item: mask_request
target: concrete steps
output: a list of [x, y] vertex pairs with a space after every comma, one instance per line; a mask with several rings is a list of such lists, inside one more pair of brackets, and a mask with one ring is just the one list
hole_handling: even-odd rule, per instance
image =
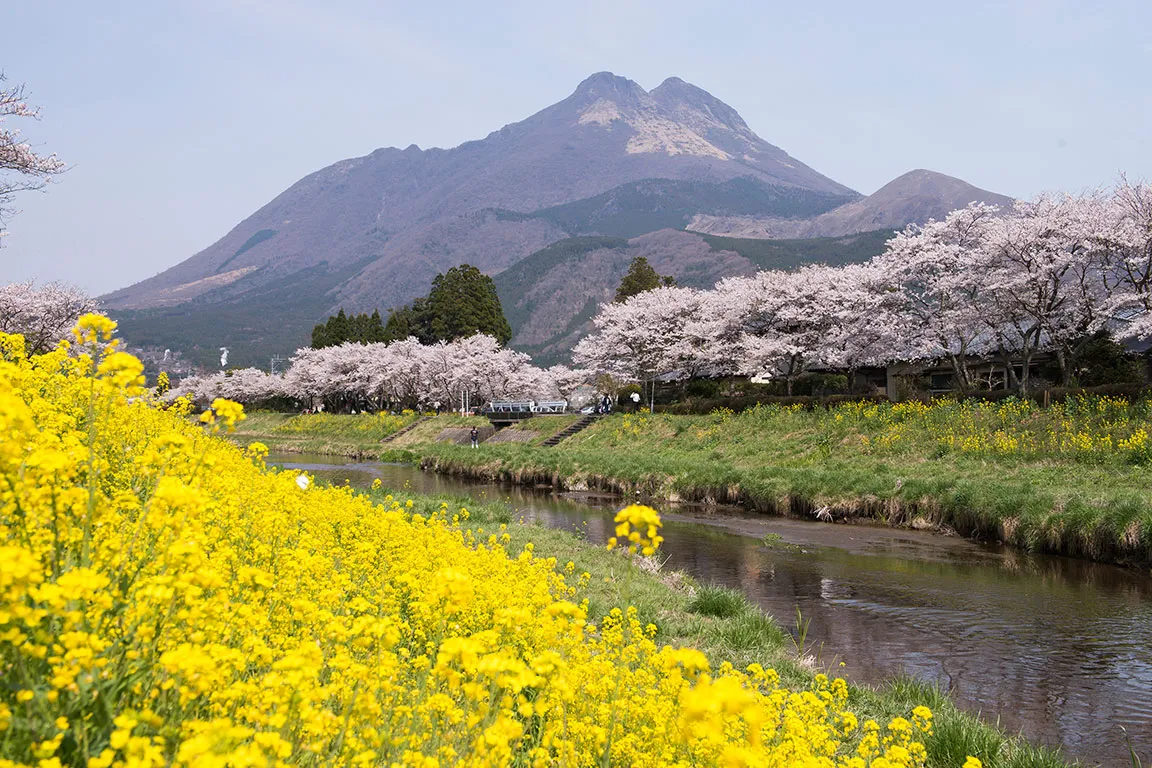
[[382, 439], [380, 444], [385, 444], [390, 443], [411, 431], [424, 422], [429, 420], [431, 417], [427, 416], [423, 416], [405, 427]]
[[585, 429], [597, 420], [598, 416], [590, 414], [584, 416], [561, 431], [551, 436], [542, 443], [542, 447], [551, 447], [556, 445], [571, 436]]

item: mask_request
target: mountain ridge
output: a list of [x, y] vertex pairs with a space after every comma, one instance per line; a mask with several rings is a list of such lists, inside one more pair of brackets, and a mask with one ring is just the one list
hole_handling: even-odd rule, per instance
[[[398, 290], [385, 300], [401, 301], [420, 291], [400, 274], [398, 261], [412, 261], [413, 252], [430, 258], [427, 265], [414, 261], [421, 282], [450, 264], [456, 237], [437, 253], [433, 236], [421, 238], [413, 229], [440, 231], [453, 226], [451, 220], [487, 207], [529, 212], [590, 197], [649, 177], [717, 183], [747, 175], [766, 185], [803, 188], [849, 200], [858, 194], [819, 174], [751, 132], [735, 110], [683, 81], [664, 81], [654, 97], [630, 79], [600, 72], [585, 79], [568, 97], [517, 122], [450, 149], [380, 148], [364, 156], [339, 161], [302, 178], [206, 249], [161, 274], [106, 295], [105, 302], [111, 308], [138, 308], [167, 303], [170, 291], [212, 274], [258, 232], [271, 229], [278, 234], [239, 255], [235, 266], [267, 268], [259, 275], [241, 274], [252, 285], [312, 266], [320, 252], [331, 265], [342, 265], [373, 255], [382, 262], [377, 279], [399, 282]], [[523, 238], [517, 227], [507, 227], [515, 256], [523, 257], [542, 245], [538, 238]], [[487, 272], [505, 267], [511, 259], [478, 265]], [[671, 109], [710, 138], [670, 118]], [[357, 300], [358, 291], [345, 290], [340, 299]], [[197, 294], [193, 286], [177, 293], [182, 298]], [[399, 233], [408, 234], [399, 244], [388, 244]]]
[[872, 194], [850, 202], [806, 220], [772, 217], [739, 216], [735, 217], [721, 217], [699, 214], [687, 225], [687, 230], [738, 237], [787, 238], [837, 237], [884, 228], [899, 229], [909, 223], [920, 223], [975, 201], [990, 203], [1005, 208], [1014, 204], [1012, 198], [981, 189], [954, 177], [925, 169], [914, 169], [892, 180]]

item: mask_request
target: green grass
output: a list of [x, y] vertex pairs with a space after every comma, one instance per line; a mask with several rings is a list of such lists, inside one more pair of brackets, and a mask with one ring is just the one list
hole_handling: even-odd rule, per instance
[[408, 413], [393, 416], [388, 414], [305, 414], [299, 415], [265, 412], [248, 413], [246, 419], [238, 424], [233, 436], [236, 441], [245, 444], [259, 440], [275, 450], [282, 451], [363, 457], [379, 457], [384, 447], [381, 441], [421, 418], [420, 414]]
[[[463, 506], [469, 510], [468, 527], [488, 533], [498, 532], [501, 524], [506, 524], [510, 540], [506, 550], [515, 556], [530, 542], [537, 557], [554, 558], [557, 571], [564, 571], [571, 561], [574, 574], [590, 573], [588, 585], [576, 598], [588, 600], [590, 621], [596, 622], [615, 607], [635, 606], [642, 622], [656, 625], [658, 643], [700, 649], [715, 668], [726, 661], [741, 669], [755, 662], [779, 672], [783, 684], [794, 689], [809, 686], [818, 671], [834, 676], [836, 671], [799, 659], [794, 639], [738, 591], [699, 586], [687, 575], [638, 567], [618, 550], [613, 552], [586, 542], [578, 534], [511, 521], [511, 509], [502, 503], [475, 504], [465, 496], [413, 497], [416, 512], [429, 515], [445, 500], [453, 513]], [[871, 718], [883, 723], [898, 715], [907, 717], [914, 706], [925, 705], [934, 711], [935, 733], [925, 740], [931, 768], [951, 768], [962, 765], [967, 754], [979, 757], [988, 768], [1054, 768], [1071, 764], [1057, 751], [1034, 746], [958, 709], [942, 689], [903, 677], [876, 687], [849, 684], [851, 707], [862, 720]], [[410, 495], [384, 488], [366, 493], [381, 502], [388, 493], [404, 499]]]
[[401, 436], [387, 446], [397, 448], [415, 445], [434, 443], [445, 429], [461, 429], [475, 427], [491, 427], [490, 422], [485, 418], [477, 416], [463, 416], [452, 414], [447, 414], [427, 420], [409, 432]]
[[722, 618], [730, 618], [739, 616], [747, 611], [748, 603], [741, 591], [718, 586], [704, 586], [697, 590], [696, 595], [688, 606], [688, 611], [701, 615]]

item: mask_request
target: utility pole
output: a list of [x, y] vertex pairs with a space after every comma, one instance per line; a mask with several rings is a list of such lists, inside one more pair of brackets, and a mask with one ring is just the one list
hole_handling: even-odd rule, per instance
[[275, 375], [277, 371], [276, 372], [276, 368], [278, 363], [284, 363], [286, 360], [278, 355], [273, 355], [270, 360], [270, 374]]

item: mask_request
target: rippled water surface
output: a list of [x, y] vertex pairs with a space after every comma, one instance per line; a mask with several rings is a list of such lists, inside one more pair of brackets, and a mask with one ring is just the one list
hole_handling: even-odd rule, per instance
[[[698, 580], [739, 588], [787, 627], [793, 623], [797, 607], [811, 623], [807, 639], [817, 645], [823, 659], [856, 680], [872, 683], [902, 672], [949, 686], [962, 707], [1000, 717], [1002, 725], [1035, 741], [1059, 746], [1092, 764], [1131, 765], [1120, 726], [1124, 726], [1147, 766], [1152, 762], [1152, 578], [1150, 574], [1066, 558], [1038, 556], [934, 534], [749, 516], [736, 509], [664, 508], [667, 567], [688, 572]], [[507, 502], [520, 516], [547, 526], [581, 531], [594, 543], [609, 537], [617, 499], [493, 485], [429, 474], [409, 465], [358, 463], [325, 457], [285, 454], [269, 459], [285, 467], [304, 469], [327, 481], [365, 486], [378, 477], [387, 487], [431, 494], [446, 493]], [[764, 546], [765, 534], [778, 534], [786, 546]]]

